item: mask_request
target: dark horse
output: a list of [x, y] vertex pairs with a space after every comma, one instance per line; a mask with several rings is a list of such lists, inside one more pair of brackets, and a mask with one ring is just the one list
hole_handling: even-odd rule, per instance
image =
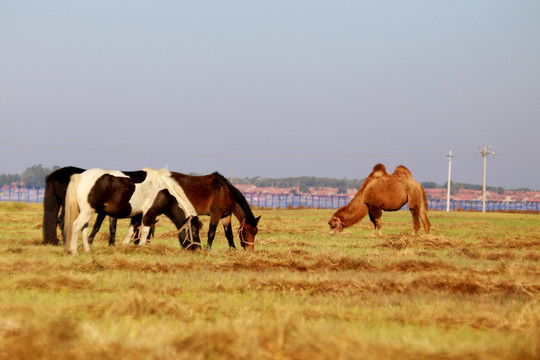
[[[65, 242], [65, 237], [63, 233], [64, 225], [64, 209], [66, 192], [71, 176], [75, 174], [79, 174], [87, 170], [80, 168], [71, 166], [67, 166], [56, 170], [46, 176], [46, 184], [44, 197], [43, 230], [43, 245], [60, 245], [60, 241], [57, 237], [57, 225], [62, 231], [62, 237]], [[106, 216], [104, 213], [98, 213], [92, 232], [89, 237], [89, 242], [92, 243], [94, 238]], [[117, 218], [108, 217], [110, 221], [109, 228], [109, 245], [115, 245], [116, 224]], [[140, 176], [140, 171], [122, 171], [134, 180]], [[136, 226], [141, 223], [141, 215], [131, 218], [132, 225]], [[151, 237], [154, 231], [154, 225], [152, 225], [150, 230], [149, 237]]]
[[43, 244], [50, 245], [60, 245], [60, 242], [57, 237], [57, 226], [59, 225], [63, 232], [64, 225], [65, 201], [66, 192], [71, 176], [75, 174], [79, 174], [85, 171], [85, 169], [69, 166], [54, 171], [46, 176], [46, 184], [44, 197], [43, 230]]
[[[95, 213], [103, 213], [116, 218], [124, 218], [142, 214], [142, 225], [140, 245], [144, 245], [151, 225], [159, 214], [165, 214], [176, 226], [179, 230], [179, 240], [183, 247], [192, 249], [200, 249], [199, 230], [199, 221], [195, 210], [182, 189], [167, 170], [155, 170], [146, 168], [141, 171], [140, 176], [134, 180], [122, 172], [112, 170], [92, 169], [79, 174], [72, 175], [69, 185], [66, 191], [64, 232], [66, 237], [65, 246], [66, 252], [77, 254], [77, 245], [78, 233], [82, 230], [84, 251], [90, 251], [87, 235], [87, 228], [88, 222]], [[129, 235], [123, 242], [129, 242]], [[182, 235], [185, 230], [185, 236]]]

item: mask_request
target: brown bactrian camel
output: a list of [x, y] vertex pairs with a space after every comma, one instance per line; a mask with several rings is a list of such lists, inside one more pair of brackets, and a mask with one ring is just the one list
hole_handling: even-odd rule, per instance
[[368, 214], [371, 222], [372, 235], [375, 236], [375, 228], [379, 229], [379, 236], [382, 236], [382, 226], [381, 221], [382, 211], [395, 211], [401, 209], [408, 201], [413, 221], [413, 232], [415, 236], [420, 228], [420, 218], [424, 227], [425, 233], [428, 234], [430, 229], [430, 223], [427, 217], [427, 199], [423, 187], [413, 179], [411, 172], [404, 166], [397, 166], [393, 174], [388, 174], [384, 165], [379, 163], [375, 165], [371, 173], [366, 179], [357, 193], [349, 204], [337, 210], [330, 219], [329, 223], [332, 233], [341, 232], [345, 227], [349, 227], [355, 224]]

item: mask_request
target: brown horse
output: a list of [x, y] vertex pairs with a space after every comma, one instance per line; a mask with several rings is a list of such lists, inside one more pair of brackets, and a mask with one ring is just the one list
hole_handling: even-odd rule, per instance
[[411, 173], [406, 167], [401, 165], [396, 168], [393, 174], [387, 174], [384, 164], [377, 164], [349, 204], [337, 210], [330, 219], [329, 223], [332, 233], [341, 232], [343, 228], [351, 226], [357, 223], [368, 213], [371, 221], [372, 234], [374, 237], [376, 227], [382, 236], [382, 225], [381, 221], [382, 211], [395, 211], [401, 209], [408, 201], [413, 221], [413, 232], [415, 236], [420, 228], [420, 218], [424, 227], [425, 233], [428, 234], [430, 229], [430, 223], [427, 217], [428, 208], [426, 195], [422, 186], [414, 180]]
[[208, 175], [198, 176], [188, 175], [176, 172], [171, 172], [172, 179], [173, 177], [183, 189], [186, 195], [194, 207], [198, 215], [210, 215], [210, 222], [208, 234], [208, 248], [211, 249], [217, 226], [221, 219], [230, 248], [235, 248], [231, 225], [231, 214], [234, 214], [240, 223], [238, 232], [241, 246], [247, 250], [254, 250], [255, 235], [259, 232], [257, 227], [260, 217], [255, 218], [247, 201], [240, 191], [230, 183], [227, 179], [217, 172]]

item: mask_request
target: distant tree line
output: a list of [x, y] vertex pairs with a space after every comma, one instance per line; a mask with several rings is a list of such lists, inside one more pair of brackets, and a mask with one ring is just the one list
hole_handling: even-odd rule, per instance
[[57, 169], [61, 167], [55, 166], [52, 168], [43, 167], [41, 163], [30, 167], [25, 170], [20, 174], [0, 174], [0, 186], [16, 184], [21, 185], [35, 187], [41, 187], [45, 185], [45, 178], [48, 174]]
[[[347, 193], [348, 188], [359, 189], [366, 179], [338, 179], [330, 178], [308, 177], [269, 178], [263, 178], [257, 177], [247, 178], [234, 178], [234, 184], [250, 184], [259, 187], [265, 187], [288, 188], [295, 187], [299, 188], [299, 192], [304, 193], [309, 192], [309, 188], [330, 187], [338, 188], [338, 193], [343, 194]], [[458, 182], [452, 182], [451, 192], [455, 193], [462, 189], [482, 190], [482, 185], [469, 184]], [[425, 188], [447, 188], [447, 183], [442, 185], [429, 181], [420, 183]], [[503, 193], [506, 189], [502, 187], [498, 187], [486, 186], [487, 190], [492, 192]], [[528, 191], [531, 189], [523, 188], [518, 190]]]
[[338, 193], [346, 193], [348, 188], [354, 188], [358, 189], [362, 184], [365, 179], [360, 180], [354, 179], [353, 180], [345, 179], [322, 178], [316, 177], [298, 177], [276, 178], [265, 178], [256, 177], [252, 178], [234, 178], [234, 184], [250, 184], [259, 187], [293, 188], [294, 187], [298, 188], [301, 193], [309, 192], [309, 188], [331, 187], [338, 188]]
[[[303, 177], [271, 178], [252, 177], [238, 178], [233, 179], [235, 184], [250, 184], [259, 187], [294, 188], [298, 188], [298, 192], [307, 193], [312, 188], [331, 187], [338, 188], [338, 193], [345, 194], [349, 188], [359, 189], [363, 183], [365, 179], [338, 179], [332, 178], [310, 177]], [[45, 185], [45, 178], [49, 173], [61, 167], [56, 165], [51, 168], [43, 167], [41, 163], [30, 167], [20, 174], [0, 174], [0, 186], [6, 185], [10, 185], [14, 183], [26, 186], [39, 187]], [[452, 182], [451, 192], [455, 193], [462, 189], [482, 190], [482, 185], [461, 183], [462, 182]], [[420, 183], [425, 188], [447, 188], [447, 183], [440, 185], [434, 182], [429, 181]], [[488, 191], [503, 193], [505, 189], [502, 187], [487, 187]], [[528, 188], [515, 189], [518, 190], [528, 191]]]
[[[451, 182], [451, 194], [455, 194], [463, 189], [478, 190], [482, 190], [483, 186], [476, 184], [470, 184], [459, 182]], [[442, 188], [446, 189], [448, 182], [442, 185], [439, 185], [433, 182], [422, 182], [421, 184], [425, 189], [434, 188]], [[505, 189], [504, 187], [485, 186], [488, 191], [495, 192], [500, 194], [504, 193]], [[531, 190], [527, 188], [522, 188], [520, 189], [514, 189], [516, 190], [527, 191]]]

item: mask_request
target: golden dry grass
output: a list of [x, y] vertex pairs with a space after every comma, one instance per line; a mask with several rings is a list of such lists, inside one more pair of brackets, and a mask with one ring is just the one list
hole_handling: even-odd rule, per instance
[[[158, 224], [156, 237], [147, 247], [127, 246], [108, 247], [106, 230], [97, 236], [91, 254], [65, 255], [61, 247], [41, 246], [41, 205], [2, 204], [0, 210], [0, 359], [89, 359], [148, 359], [167, 358], [190, 359], [345, 359], [372, 358], [423, 359], [519, 359], [540, 357], [540, 215], [526, 214], [430, 213], [433, 234], [413, 236], [408, 212], [384, 213], [384, 237], [371, 238], [367, 221], [347, 230], [340, 236], [330, 236], [326, 223], [332, 212], [324, 210], [256, 210], [262, 217], [255, 252], [229, 251], [222, 230], [218, 232], [213, 251], [190, 252], [180, 249], [172, 224], [162, 217]], [[119, 238], [125, 233], [126, 222], [120, 221]]]

